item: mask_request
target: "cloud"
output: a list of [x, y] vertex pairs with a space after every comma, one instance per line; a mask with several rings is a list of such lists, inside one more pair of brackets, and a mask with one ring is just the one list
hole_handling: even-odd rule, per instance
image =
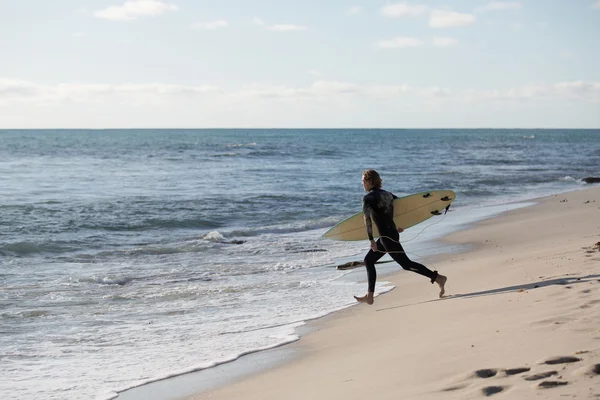
[[[250, 85], [225, 90], [205, 85], [135, 84], [82, 84], [68, 83], [49, 85], [0, 78], [0, 126], [7, 128], [55, 128], [194, 127], [310, 127], [320, 126], [385, 127], [398, 126], [431, 127], [432, 123], [439, 127], [466, 126], [489, 126], [502, 127], [509, 123], [515, 127], [563, 126], [572, 122], [581, 127], [595, 127], [598, 122], [597, 110], [600, 103], [600, 81], [570, 81], [539, 85], [534, 84], [511, 87], [503, 86], [472, 90], [429, 85], [415, 86], [399, 82], [378, 85], [330, 80], [319, 80], [307, 85]], [[352, 121], [348, 122], [348, 115], [353, 115]], [[582, 110], [577, 115], [574, 110]]]
[[199, 23], [192, 26], [192, 29], [201, 30], [216, 30], [225, 28], [229, 26], [228, 22], [224, 20], [217, 20], [215, 21], [203, 23]]
[[600, 9], [600, 0], [598, 0], [594, 2], [591, 6], [592, 8], [596, 9]]
[[355, 15], [359, 14], [362, 10], [363, 9], [359, 6], [352, 6], [345, 12], [350, 15]]
[[25, 81], [5, 79], [0, 79], [0, 100], [3, 98], [21, 98], [32, 97], [36, 96], [40, 94], [40, 87], [33, 83]]
[[430, 15], [429, 22], [429, 26], [433, 28], [444, 28], [459, 27], [466, 26], [471, 24], [475, 21], [475, 17], [473, 15], [443, 10], [433, 10]]
[[283, 32], [298, 31], [303, 31], [309, 29], [305, 26], [288, 24], [278, 24], [269, 27], [268, 30], [275, 31]]
[[257, 17], [256, 17], [254, 18], [253, 19], [253, 24], [261, 26], [264, 26], [265, 24], [265, 22], [261, 19]]
[[517, 10], [522, 8], [521, 2], [507, 2], [493, 1], [482, 7], [477, 8], [477, 11], [487, 12], [496, 11]]
[[88, 103], [101, 103], [114, 99], [122, 103], [136, 104], [141, 103], [151, 103], [166, 96], [198, 96], [218, 93], [220, 88], [209, 85], [198, 85], [146, 84], [87, 84], [65, 83], [54, 85], [46, 85], [17, 80], [0, 79], [0, 106], [9, 102], [20, 102], [50, 104], [61, 102]]
[[273, 101], [302, 101], [309, 105], [314, 101], [356, 101], [363, 99], [391, 102], [401, 99], [408, 101], [427, 100], [458, 102], [469, 104], [485, 102], [514, 102], [559, 101], [563, 100], [588, 102], [594, 104], [600, 103], [600, 82], [586, 81], [569, 81], [552, 84], [531, 84], [508, 88], [464, 90], [433, 86], [416, 87], [406, 84], [371, 85], [331, 80], [317, 80], [307, 86], [273, 85], [252, 84], [227, 91], [211, 85], [177, 85], [157, 83], [141, 84], [87, 84], [67, 83], [48, 85], [19, 80], [0, 79], [0, 107], [23, 104], [47, 106], [94, 105], [110, 106], [117, 105], [140, 107], [152, 106], [171, 107], [175, 104], [185, 104], [192, 106], [203, 100], [212, 104], [234, 104], [250, 100]]
[[394, 4], [389, 4], [382, 7], [381, 10], [382, 15], [389, 18], [408, 17], [413, 17], [418, 16], [424, 13], [427, 9], [427, 7], [422, 5], [412, 5], [405, 3], [396, 3]]
[[423, 43], [423, 41], [419, 39], [410, 37], [397, 37], [392, 39], [386, 40], [382, 40], [376, 43], [376, 47], [386, 49], [401, 48], [409, 48], [421, 46]]
[[71, 35], [72, 38], [77, 39], [83, 38], [85, 35], [85, 33], [81, 32], [73, 32]]
[[473, 91], [467, 92], [470, 98], [475, 101], [482, 100], [507, 101], [525, 101], [547, 99], [573, 99], [590, 101], [600, 103], [600, 82], [572, 81], [568, 82], [561, 82], [553, 84], [544, 85], [538, 84], [530, 84], [508, 89], [497, 89]]
[[387, 40], [382, 40], [376, 43], [376, 47], [384, 49], [391, 49], [406, 48], [417, 47], [431, 43], [430, 44], [436, 47], [449, 47], [458, 45], [458, 41], [451, 37], [434, 37], [430, 42], [427, 40], [422, 40], [417, 38], [407, 37], [397, 37]]
[[435, 37], [432, 42], [433, 45], [437, 47], [449, 47], [454, 46], [458, 44], [458, 42], [456, 39], [449, 37]]
[[326, 98], [339, 96], [354, 95], [361, 93], [363, 89], [359, 85], [345, 82], [320, 80], [313, 82], [309, 87], [295, 87], [283, 85], [246, 85], [241, 89], [230, 93], [229, 97], [233, 99], [240, 99], [247, 100], [248, 98], [265, 99], [287, 99], [310, 98]]
[[94, 12], [94, 17], [115, 21], [131, 21], [143, 16], [155, 16], [170, 11], [174, 11], [179, 10], [177, 6], [173, 4], [155, 0], [129, 0], [120, 6], [109, 6], [108, 8]]
[[582, 96], [587, 97], [592, 97], [599, 101], [600, 101], [600, 82], [572, 81], [570, 82], [562, 82], [554, 84], [554, 89], [560, 93], [566, 94], [570, 96], [578, 97]]
[[453, 95], [452, 89], [440, 87], [435, 86], [433, 87], [422, 90], [422, 94], [440, 98], [445, 97], [449, 97]]

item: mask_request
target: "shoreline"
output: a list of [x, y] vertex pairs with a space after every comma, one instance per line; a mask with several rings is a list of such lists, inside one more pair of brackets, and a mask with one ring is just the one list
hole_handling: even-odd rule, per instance
[[[600, 208], [600, 188], [592, 187], [584, 190], [554, 195], [539, 199], [537, 206], [516, 210], [482, 222], [444, 238], [450, 243], [471, 243], [474, 247], [467, 252], [453, 255], [441, 265], [450, 269], [448, 298], [439, 300], [419, 282], [418, 277], [407, 274], [391, 277], [397, 289], [377, 299], [374, 306], [351, 307], [317, 322], [314, 330], [292, 346], [301, 352], [302, 357], [211, 391], [197, 394], [190, 399], [272, 399], [284, 397], [296, 399], [309, 397], [359, 399], [377, 391], [377, 398], [447, 398], [451, 399], [478, 398], [501, 392], [511, 393], [512, 398], [527, 399], [543, 395], [553, 398], [600, 393], [600, 379], [596, 371], [600, 360], [600, 336], [595, 305], [600, 303], [600, 250], [592, 247], [600, 238], [600, 222], [590, 216]], [[538, 374], [552, 374], [538, 380]]]
[[[257, 350], [241, 356], [232, 361], [227, 362], [208, 368], [156, 381], [119, 392], [116, 399], [133, 400], [139, 399], [166, 398], [173, 399], [194, 398], [213, 391], [221, 389], [281, 367], [305, 357], [305, 350], [302, 341], [314, 332], [319, 331], [321, 326], [339, 318], [348, 313], [352, 314], [359, 304], [355, 304], [333, 311], [326, 315], [307, 321], [301, 326], [295, 329], [298, 339], [294, 341], [265, 350]], [[458, 230], [431, 240], [441, 243], [448, 249], [454, 248], [454, 252], [435, 253], [426, 256], [424, 262], [437, 265], [446, 258], [468, 254], [477, 251], [477, 247], [470, 243], [466, 248], [464, 243], [457, 243], [451, 239], [456, 234], [474, 229], [490, 220], [502, 219], [509, 213], [529, 209], [543, 203], [552, 197], [593, 190], [594, 186], [535, 199], [525, 202], [518, 202], [516, 207], [507, 204], [499, 207], [508, 209], [494, 212], [491, 216], [466, 223]], [[384, 276], [392, 280], [406, 277], [399, 267], [387, 272], [381, 270], [380, 277]], [[168, 393], [168, 397], [160, 397], [160, 393]], [[376, 305], [383, 297], [379, 295], [376, 300]], [[399, 289], [396, 284], [391, 293]], [[359, 271], [365, 272], [359, 267]]]

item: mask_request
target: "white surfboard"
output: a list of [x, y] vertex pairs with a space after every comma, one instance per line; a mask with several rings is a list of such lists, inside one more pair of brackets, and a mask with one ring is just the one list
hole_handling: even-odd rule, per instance
[[[440, 215], [451, 203], [455, 198], [455, 193], [450, 190], [433, 190], [435, 191], [424, 192], [407, 196], [394, 200], [394, 221], [397, 227], [407, 229], [436, 215]], [[348, 241], [367, 240], [368, 238], [364, 222], [364, 214], [360, 212], [340, 222], [325, 233], [323, 237], [328, 239], [342, 241]], [[374, 223], [373, 225], [373, 233], [374, 237], [378, 237], [379, 233]]]

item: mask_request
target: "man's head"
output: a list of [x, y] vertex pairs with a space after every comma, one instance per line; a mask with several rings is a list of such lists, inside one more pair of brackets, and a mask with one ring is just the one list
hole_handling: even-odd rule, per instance
[[362, 174], [362, 180], [363, 188], [367, 191], [374, 189], [380, 189], [382, 186], [382, 181], [377, 171], [371, 169], [367, 169]]

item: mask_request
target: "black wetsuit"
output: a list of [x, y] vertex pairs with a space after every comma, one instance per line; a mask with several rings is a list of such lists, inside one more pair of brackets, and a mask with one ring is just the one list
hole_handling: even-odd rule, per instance
[[394, 211], [393, 206], [393, 202], [397, 197], [391, 193], [381, 189], [372, 189], [363, 198], [363, 210], [365, 218], [365, 222], [369, 240], [373, 240], [372, 220], [378, 228], [380, 238], [376, 242], [378, 251], [376, 252], [371, 249], [367, 254], [364, 260], [366, 265], [368, 278], [368, 292], [374, 292], [376, 279], [376, 274], [375, 263], [387, 253], [406, 270], [412, 271], [430, 278], [432, 284], [434, 283], [438, 275], [437, 271], [432, 271], [420, 264], [409, 259], [399, 241], [399, 234], [396, 226], [393, 220]]

